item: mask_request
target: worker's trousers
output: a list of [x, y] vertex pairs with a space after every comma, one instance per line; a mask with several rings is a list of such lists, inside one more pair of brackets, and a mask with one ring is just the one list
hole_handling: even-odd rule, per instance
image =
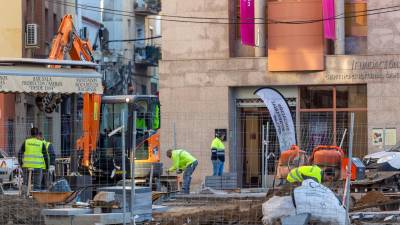
[[[44, 170], [35, 168], [36, 169], [32, 169], [32, 174], [31, 179], [32, 189], [33, 191], [37, 191], [41, 190], [43, 174], [43, 171]], [[27, 168], [23, 168], [23, 180], [24, 186], [27, 186], [29, 182], [29, 169]]]
[[213, 176], [222, 176], [224, 167], [224, 162], [218, 159], [216, 160], [212, 160], [213, 168]]
[[182, 192], [185, 194], [190, 194], [190, 185], [192, 177], [192, 175], [198, 164], [198, 161], [196, 160], [186, 168], [183, 174], [183, 185]]

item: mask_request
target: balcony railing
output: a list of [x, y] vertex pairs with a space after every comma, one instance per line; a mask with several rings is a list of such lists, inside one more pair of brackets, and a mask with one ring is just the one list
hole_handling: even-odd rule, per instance
[[149, 46], [140, 47], [136, 47], [135, 50], [135, 63], [140, 64], [142, 64], [150, 66], [157, 66], [158, 64], [158, 62], [161, 58], [161, 52], [160, 47], [155, 46], [151, 45], [147, 45]]
[[135, 0], [135, 13], [140, 14], [147, 15], [151, 15], [158, 14], [161, 10], [161, 0]]

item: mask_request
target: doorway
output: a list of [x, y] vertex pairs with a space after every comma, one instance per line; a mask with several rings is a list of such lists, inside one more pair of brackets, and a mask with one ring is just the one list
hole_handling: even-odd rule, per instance
[[241, 139], [242, 147], [241, 151], [242, 155], [242, 188], [258, 188], [263, 187], [263, 182], [266, 182], [267, 177], [274, 174], [275, 156], [279, 151], [279, 144], [276, 136], [276, 132], [269, 114], [265, 107], [253, 107], [249, 108], [244, 108], [240, 109], [241, 132]]
[[[245, 100], [238, 100], [237, 122], [238, 126], [238, 155], [237, 157], [238, 173], [242, 188], [256, 188], [267, 187], [271, 185], [273, 177], [275, 174], [275, 166], [279, 157], [280, 153], [279, 143], [275, 128], [271, 117], [267, 109], [260, 99]], [[293, 120], [295, 123], [296, 107], [296, 98], [288, 98], [289, 109], [291, 112]], [[248, 104], [250, 101], [253, 105]]]

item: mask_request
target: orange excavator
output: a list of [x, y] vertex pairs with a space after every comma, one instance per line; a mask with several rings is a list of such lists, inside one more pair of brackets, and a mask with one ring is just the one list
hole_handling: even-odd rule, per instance
[[[62, 20], [58, 30], [52, 42], [52, 46], [49, 55], [49, 59], [58, 60], [64, 59], [66, 53], [69, 53], [71, 60], [93, 61], [93, 57], [92, 54], [93, 50], [89, 41], [82, 40], [76, 32], [73, 23], [73, 19], [71, 15], [65, 15]], [[77, 142], [77, 149], [83, 150], [82, 166], [89, 169], [90, 163], [90, 154], [96, 149], [99, 133], [99, 117], [101, 100], [101, 96], [97, 94], [91, 94], [85, 93], [83, 96], [83, 135]]]
[[[79, 164], [79, 168], [92, 174], [96, 174], [96, 177], [113, 177], [117, 174], [122, 174], [121, 165], [121, 160], [129, 160], [128, 158], [122, 159], [121, 155], [121, 137], [125, 139], [127, 144], [125, 149], [127, 157], [134, 146], [136, 147], [135, 166], [135, 177], [148, 177], [150, 173], [154, 176], [160, 176], [162, 172], [162, 165], [160, 162], [160, 144], [159, 139], [160, 115], [158, 96], [144, 95], [104, 96], [96, 94], [83, 94], [83, 125], [82, 136], [76, 141], [76, 149], [80, 152]], [[93, 50], [88, 40], [82, 40], [76, 32], [73, 23], [72, 15], [65, 15], [53, 40], [49, 57], [49, 59], [60, 60], [64, 59], [67, 52], [72, 60], [94, 61], [92, 54]], [[42, 102], [54, 102], [58, 103], [61, 101], [53, 100], [54, 96], [48, 94], [45, 96], [41, 96], [40, 107], [47, 112], [52, 109]], [[127, 130], [125, 137], [119, 133], [111, 137], [110, 133], [121, 125], [123, 122]], [[134, 131], [133, 112], [137, 111], [136, 128]], [[121, 112], [126, 112], [125, 120], [121, 121]], [[71, 159], [71, 163], [76, 163], [75, 160]], [[46, 97], [51, 100], [45, 101]]]

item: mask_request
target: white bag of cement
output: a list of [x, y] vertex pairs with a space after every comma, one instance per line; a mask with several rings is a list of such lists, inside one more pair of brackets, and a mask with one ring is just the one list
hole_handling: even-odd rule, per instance
[[275, 221], [276, 221], [282, 217], [295, 215], [296, 213], [292, 200], [291, 196], [284, 196], [280, 197], [278, 196], [274, 196], [262, 205], [263, 218], [262, 220], [264, 225], [271, 225], [275, 223]]
[[303, 181], [302, 186], [298, 187], [294, 189], [294, 196], [296, 208], [296, 214], [307, 213], [311, 213], [311, 220], [320, 222], [325, 224], [340, 225], [346, 225], [346, 212], [333, 192], [328, 188], [312, 180], [308, 179], [308, 180]]

